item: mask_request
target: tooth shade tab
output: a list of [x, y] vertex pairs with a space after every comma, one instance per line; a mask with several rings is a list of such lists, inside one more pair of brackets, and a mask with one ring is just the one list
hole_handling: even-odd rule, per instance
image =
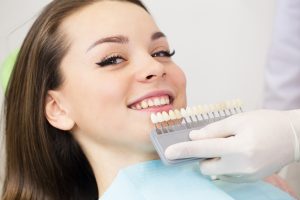
[[196, 115], [200, 114], [197, 107], [195, 105], [193, 108], [192, 106], [192, 111], [194, 115]]
[[178, 109], [174, 110], [174, 111], [176, 118], [177, 119], [181, 119], [183, 117]]
[[199, 114], [203, 114], [204, 112], [203, 106], [199, 105], [197, 106], [198, 112]]
[[215, 106], [217, 112], [218, 111], [222, 109], [222, 107], [220, 103], [219, 104], [218, 102]]
[[225, 106], [226, 104], [226, 109], [231, 109], [233, 106], [231, 101], [226, 101]]
[[189, 106], [188, 108], [187, 106], [186, 111], [188, 115], [189, 116], [190, 116], [194, 115], [192, 110]]
[[187, 117], [188, 115], [187, 111], [183, 108], [182, 109], [181, 107], [180, 112], [182, 116], [183, 117]]
[[209, 111], [212, 112], [216, 111], [217, 109], [216, 110], [216, 105], [212, 104], [209, 104], [208, 107], [209, 107]]
[[208, 113], [209, 111], [209, 107], [206, 103], [204, 106], [203, 104], [203, 113]]
[[171, 111], [170, 109], [169, 114], [171, 120], [175, 120], [176, 118], [175, 112], [172, 110]]
[[236, 101], [236, 103], [237, 107], [241, 107], [242, 105], [242, 101], [239, 99], [234, 100]]
[[151, 113], [151, 119], [152, 123], [156, 124], [157, 123], [158, 123], [157, 117], [155, 113]]
[[170, 118], [167, 112], [165, 111], [162, 112], [163, 120], [166, 122], [170, 120]]
[[160, 122], [160, 123], [164, 121], [163, 118], [162, 114], [159, 112], [155, 115], [157, 116], [157, 121]]
[[227, 103], [224, 102], [220, 103], [221, 109], [221, 110], [225, 110], [226, 108], [226, 104]]

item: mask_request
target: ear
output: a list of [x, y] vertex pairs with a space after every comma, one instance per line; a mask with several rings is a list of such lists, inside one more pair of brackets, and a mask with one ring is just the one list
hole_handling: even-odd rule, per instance
[[67, 131], [67, 130], [71, 130], [74, 127], [75, 123], [73, 119], [68, 116], [68, 113], [66, 108], [61, 101], [60, 97], [59, 92], [55, 91], [48, 91], [46, 98], [45, 105], [45, 111], [46, 117], [49, 123], [56, 128]]

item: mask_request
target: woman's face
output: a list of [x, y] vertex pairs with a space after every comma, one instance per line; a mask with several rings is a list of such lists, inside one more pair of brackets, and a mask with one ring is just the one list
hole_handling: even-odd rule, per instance
[[152, 149], [149, 138], [149, 134], [153, 126], [150, 120], [150, 112], [167, 111], [171, 109], [184, 107], [186, 103], [186, 82], [184, 74], [178, 66], [168, 57], [171, 50], [165, 37], [160, 31], [150, 15], [140, 7], [131, 3], [112, 1], [102, 1], [93, 4], [73, 14], [64, 21], [61, 28], [68, 40], [70, 47], [60, 66], [64, 80], [62, 87], [58, 90], [67, 108], [68, 115], [75, 123], [72, 133], [78, 138], [92, 141], [100, 145], [124, 146], [134, 148]]

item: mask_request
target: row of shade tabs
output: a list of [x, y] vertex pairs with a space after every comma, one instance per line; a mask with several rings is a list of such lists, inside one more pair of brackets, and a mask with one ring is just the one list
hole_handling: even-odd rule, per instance
[[242, 102], [239, 98], [234, 100], [228, 101], [215, 104], [209, 104], [201, 105], [190, 107], [178, 109], [160, 112], [155, 113], [151, 113], [151, 120], [154, 124], [166, 122], [172, 120], [186, 119], [187, 117], [190, 121], [194, 121], [194, 120], [198, 121], [207, 119], [211, 119], [219, 117], [224, 117], [243, 112], [242, 107]]

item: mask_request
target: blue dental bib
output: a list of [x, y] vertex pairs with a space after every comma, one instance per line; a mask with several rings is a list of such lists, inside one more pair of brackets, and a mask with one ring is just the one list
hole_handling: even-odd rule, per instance
[[160, 160], [154, 160], [130, 166], [119, 171], [117, 176], [109, 188], [99, 200], [181, 200], [194, 200], [205, 199], [212, 200], [231, 200], [235, 199], [246, 200], [292, 200], [293, 198], [286, 193], [268, 184], [261, 181], [253, 183], [235, 184], [222, 181], [212, 181], [207, 177], [200, 173], [198, 162], [189, 163], [173, 166], [164, 166]]

